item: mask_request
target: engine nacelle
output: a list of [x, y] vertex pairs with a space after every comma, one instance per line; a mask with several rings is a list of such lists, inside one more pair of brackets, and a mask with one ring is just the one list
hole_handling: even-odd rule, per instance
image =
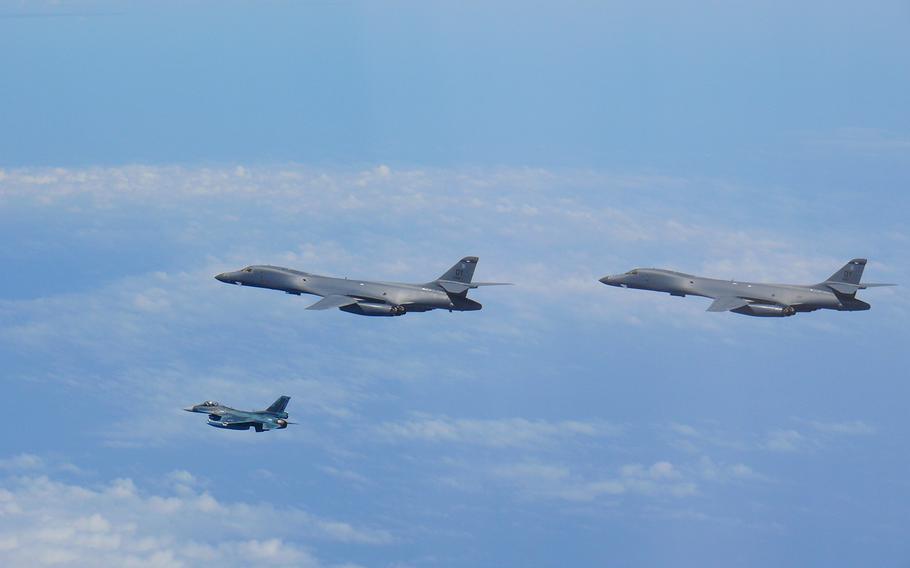
[[394, 305], [379, 303], [360, 302], [347, 306], [339, 308], [343, 311], [360, 315], [373, 316], [384, 316], [391, 317], [404, 315], [407, 311], [405, 307], [400, 305]]
[[278, 419], [277, 421], [276, 419], [276, 424], [280, 430], [288, 427], [288, 423], [286, 420], [282, 419]]
[[770, 304], [753, 303], [733, 311], [741, 314], [762, 317], [786, 317], [794, 315], [797, 311], [791, 306], [785, 306]]

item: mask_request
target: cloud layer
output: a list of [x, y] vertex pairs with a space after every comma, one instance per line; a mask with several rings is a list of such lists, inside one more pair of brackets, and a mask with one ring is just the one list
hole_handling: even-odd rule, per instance
[[[140, 565], [227, 562], [226, 558], [281, 557], [299, 565], [502, 565], [514, 563], [513, 548], [500, 546], [518, 534], [533, 534], [534, 558], [546, 559], [543, 549], [571, 548], [595, 565], [603, 558], [592, 544], [617, 537], [647, 551], [653, 538], [671, 538], [680, 523], [702, 523], [692, 541], [721, 543], [731, 530], [759, 530], [765, 535], [801, 534], [829, 522], [798, 511], [854, 485], [859, 462], [887, 485], [899, 483], [883, 456], [899, 430], [904, 408], [882, 408], [878, 392], [900, 393], [892, 377], [909, 303], [900, 288], [867, 292], [876, 308], [863, 314], [818, 313], [777, 322], [704, 312], [705, 302], [603, 287], [597, 277], [646, 264], [750, 279], [808, 281], [823, 278], [858, 250], [870, 251], [869, 278], [902, 282], [906, 274], [905, 227], [854, 220], [836, 196], [821, 200], [781, 188], [657, 174], [530, 168], [403, 169], [382, 165], [352, 171], [289, 165], [8, 169], [0, 173], [1, 236], [18, 244], [0, 251], [0, 262], [16, 276], [0, 283], [0, 351], [10, 400], [41, 401], [41, 420], [28, 404], [8, 408], [10, 422], [26, 425], [0, 463], [7, 512], [1, 546], [13, 565], [39, 547], [42, 562], [83, 563], [117, 554]], [[387, 320], [304, 311], [309, 299], [223, 285], [211, 276], [251, 263], [270, 263], [330, 274], [404, 281], [429, 281], [466, 253], [481, 256], [477, 279], [514, 282], [516, 286], [471, 292], [485, 309], [469, 314], [428, 313]], [[295, 427], [263, 434], [215, 430], [181, 407], [212, 398], [242, 409], [262, 407], [286, 393]], [[869, 521], [871, 513], [851, 503], [848, 526]], [[867, 494], [889, 521], [900, 515], [885, 502]], [[818, 482], [830, 470], [845, 478]]]
[[205, 563], [232, 565], [265, 561], [307, 567], [326, 566], [312, 552], [308, 543], [335, 541], [353, 546], [389, 544], [394, 538], [387, 531], [356, 527], [344, 522], [318, 518], [297, 508], [279, 508], [263, 503], [224, 502], [199, 487], [196, 478], [187, 471], [176, 471], [157, 482], [164, 490], [155, 492], [142, 489], [131, 479], [122, 478], [92, 485], [62, 481], [41, 472], [32, 472], [37, 456], [21, 455], [6, 461], [18, 464], [16, 475], [6, 478], [0, 493], [0, 556], [8, 566], [195, 566]]

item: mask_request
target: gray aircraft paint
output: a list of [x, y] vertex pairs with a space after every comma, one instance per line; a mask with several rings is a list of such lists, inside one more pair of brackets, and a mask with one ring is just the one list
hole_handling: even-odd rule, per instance
[[184, 411], [208, 414], [208, 424], [214, 427], [237, 430], [248, 430], [253, 427], [257, 432], [275, 429], [283, 429], [294, 422], [288, 422], [288, 414], [285, 410], [290, 397], [282, 396], [266, 409], [261, 411], [244, 411], [231, 408], [214, 401], [208, 401], [184, 409]]
[[645, 268], [635, 269], [623, 274], [602, 277], [599, 281], [610, 286], [665, 292], [675, 296], [699, 296], [715, 299], [706, 311], [729, 311], [746, 315], [765, 317], [786, 317], [801, 312], [809, 312], [821, 309], [829, 309], [843, 311], [861, 311], [871, 309], [869, 304], [856, 298], [856, 291], [870, 287], [889, 286], [894, 284], [861, 284], [860, 282], [867, 259], [853, 259], [822, 283], [811, 285], [772, 284], [708, 278], [662, 269]]
[[363, 280], [323, 276], [282, 267], [267, 265], [253, 265], [234, 272], [225, 272], [214, 277], [221, 282], [283, 291], [292, 295], [311, 294], [324, 298], [306, 308], [318, 310], [337, 308], [350, 313], [371, 316], [398, 316], [410, 312], [423, 312], [435, 309], [445, 309], [451, 311], [474, 311], [483, 308], [480, 303], [467, 298], [468, 290], [482, 286], [501, 285], [506, 283], [471, 282], [478, 261], [478, 257], [464, 257], [438, 279], [424, 284], [414, 284]]

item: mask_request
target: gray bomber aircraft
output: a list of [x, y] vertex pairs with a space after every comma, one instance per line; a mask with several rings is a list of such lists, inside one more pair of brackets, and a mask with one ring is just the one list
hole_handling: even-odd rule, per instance
[[464, 257], [444, 274], [432, 282], [421, 284], [382, 282], [322, 276], [287, 268], [267, 265], [253, 265], [234, 272], [225, 272], [214, 277], [224, 283], [278, 290], [294, 295], [313, 294], [323, 298], [306, 308], [312, 310], [323, 310], [337, 308], [350, 313], [369, 316], [399, 316], [409, 312], [423, 312], [435, 309], [445, 309], [450, 311], [474, 311], [483, 308], [480, 303], [467, 298], [468, 290], [482, 286], [503, 285], [507, 283], [472, 282], [473, 274], [478, 261], [478, 257]]
[[202, 413], [208, 414], [208, 424], [214, 427], [238, 430], [247, 430], [252, 427], [257, 432], [275, 429], [283, 429], [294, 423], [287, 420], [289, 416], [285, 409], [290, 399], [288, 396], [281, 396], [267, 409], [259, 411], [245, 411], [234, 409], [213, 401], [208, 401], [183, 409], [189, 412]]
[[870, 309], [870, 305], [856, 298], [856, 291], [871, 287], [890, 286], [895, 284], [884, 284], [860, 283], [867, 259], [853, 259], [822, 283], [810, 285], [767, 284], [705, 278], [668, 270], [648, 268], [635, 269], [623, 274], [603, 277], [599, 280], [606, 285], [663, 292], [682, 297], [689, 295], [706, 297], [714, 300], [707, 310], [711, 312], [729, 311], [750, 316], [775, 317], [791, 316], [799, 312], [809, 312], [821, 309], [829, 309], [843, 311], [861, 311]]

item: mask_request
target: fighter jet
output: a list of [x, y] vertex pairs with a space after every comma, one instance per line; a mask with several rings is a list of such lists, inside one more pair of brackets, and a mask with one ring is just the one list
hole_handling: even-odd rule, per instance
[[809, 312], [821, 309], [829, 309], [843, 311], [861, 311], [870, 309], [870, 305], [856, 298], [857, 291], [865, 288], [895, 285], [887, 284], [860, 283], [867, 259], [853, 259], [822, 283], [809, 285], [770, 284], [722, 280], [702, 277], [668, 270], [648, 268], [635, 269], [623, 274], [603, 277], [599, 280], [606, 285], [663, 292], [682, 297], [689, 295], [706, 297], [714, 300], [706, 311], [712, 312], [732, 311], [739, 314], [764, 317], [788, 317], [800, 312]]
[[257, 432], [275, 429], [283, 429], [294, 422], [288, 422], [288, 413], [284, 411], [291, 397], [281, 396], [267, 409], [259, 411], [244, 411], [231, 408], [214, 401], [208, 401], [183, 409], [189, 412], [202, 413], [208, 414], [208, 424], [214, 427], [238, 430], [247, 430], [252, 427]]
[[234, 272], [227, 272], [214, 276], [217, 280], [231, 284], [278, 290], [294, 295], [307, 294], [322, 296], [322, 299], [306, 308], [312, 310], [323, 310], [337, 308], [350, 313], [368, 316], [400, 316], [410, 312], [423, 312], [435, 309], [445, 309], [451, 311], [474, 311], [483, 308], [480, 303], [467, 298], [467, 291], [481, 286], [504, 285], [508, 283], [482, 282], [472, 282], [473, 274], [478, 261], [478, 257], [465, 257], [436, 280], [422, 284], [383, 282], [321, 276], [288, 268], [266, 265], [253, 265]]

